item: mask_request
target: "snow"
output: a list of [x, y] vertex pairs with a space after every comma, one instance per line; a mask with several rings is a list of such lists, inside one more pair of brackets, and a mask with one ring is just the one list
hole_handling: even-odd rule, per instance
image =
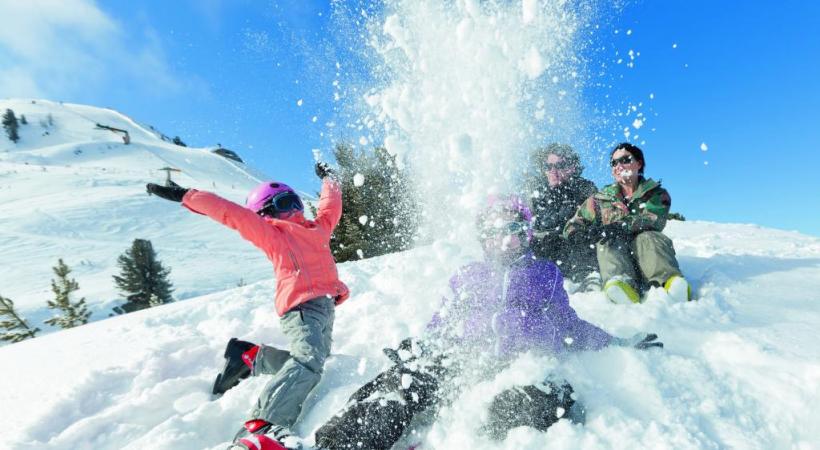
[[[65, 331], [48, 330], [35, 339], [0, 347], [0, 422], [0, 449], [225, 449], [267, 380], [263, 377], [248, 379], [218, 399], [209, 396], [213, 378], [222, 365], [223, 347], [230, 337], [286, 347], [273, 305], [276, 284], [267, 259], [233, 232], [176, 205], [144, 194], [146, 181], [163, 182], [162, 166], [182, 169], [173, 178], [182, 185], [212, 190], [238, 202], [265, 175], [203, 149], [183, 148], [162, 140], [156, 132], [113, 110], [43, 101], [2, 100], [0, 106], [25, 114], [31, 124], [21, 128], [21, 143], [0, 142], [0, 294], [14, 299], [25, 317], [42, 328], [52, 264], [64, 257], [94, 312], [93, 323]], [[569, 300], [580, 316], [619, 337], [654, 331], [666, 345], [662, 352], [615, 348], [570, 355], [565, 361], [524, 353], [497, 375], [467, 387], [427, 430], [418, 430], [423, 448], [522, 449], [563, 448], [817, 448], [820, 441], [820, 349], [816, 338], [820, 322], [820, 238], [748, 224], [670, 221], [665, 231], [673, 240], [682, 270], [693, 286], [694, 302], [672, 302], [663, 290], [652, 289], [643, 304], [614, 305], [600, 293], [573, 293]], [[459, 266], [481, 257], [472, 216], [487, 194], [506, 191], [525, 151], [537, 144], [538, 136], [528, 132], [539, 109], [559, 118], [554, 127], [570, 126], [576, 113], [561, 81], [576, 71], [572, 43], [583, 24], [563, 2], [516, 2], [510, 6], [466, 0], [453, 1], [445, 12], [432, 0], [390, 2], [384, 19], [369, 29], [377, 59], [369, 69], [392, 74], [373, 94], [361, 99], [382, 130], [387, 151], [426, 169], [413, 180], [434, 213], [430, 244], [407, 251], [338, 265], [340, 277], [351, 289], [351, 298], [337, 309], [332, 356], [294, 431], [310, 446], [313, 432], [344, 405], [351, 393], [390, 365], [380, 349], [420, 334], [448, 291], [448, 278]], [[539, 382], [551, 374], [568, 380], [588, 412], [584, 426], [561, 420], [545, 433], [522, 427], [512, 430], [504, 442], [489, 442], [478, 433], [493, 395], [513, 386]], [[137, 237], [151, 239], [183, 301], [102, 320], [119, 301], [112, 282], [117, 257]], [[133, 143], [125, 147], [117, 134], [94, 128], [95, 122], [129, 130]], [[49, 113], [54, 117], [54, 127], [39, 126]]]
[[443, 202], [453, 209], [443, 220], [427, 224], [431, 235], [443, 235], [455, 241], [472, 237], [471, 222], [450, 219], [469, 215], [488, 193], [505, 190], [528, 149], [544, 144], [534, 129], [543, 129], [544, 122], [554, 124], [556, 129], [573, 127], [569, 122], [577, 112], [577, 96], [566, 88], [576, 86], [572, 74], [580, 72], [572, 47], [580, 32], [584, 16], [561, 2], [490, 2], [462, 1], [442, 3], [434, 0], [404, 1], [386, 1], [384, 18], [375, 17], [368, 28], [367, 43], [372, 47], [367, 66], [374, 79], [387, 80], [374, 86], [364, 86], [360, 107], [377, 120], [373, 132], [383, 135], [388, 151], [399, 156], [399, 160], [424, 169], [423, 180], [416, 184], [429, 214], [435, 215]]
[[360, 173], [356, 173], [353, 178], [354, 186], [356, 187], [360, 187], [364, 185], [365, 181], [365, 177], [364, 175]]
[[[52, 331], [51, 327], [39, 325], [49, 316], [44, 303], [52, 296], [49, 281], [58, 258], [63, 258], [80, 285], [76, 298], [85, 297], [93, 313], [92, 320], [105, 318], [122, 300], [113, 285], [112, 275], [120, 272], [115, 261], [136, 237], [151, 240], [160, 260], [171, 269], [170, 278], [176, 289], [173, 297], [183, 299], [234, 286], [242, 279], [247, 282], [262, 280], [271, 274], [265, 258], [230, 230], [196, 216], [176, 204], [147, 195], [144, 185], [148, 182], [164, 183], [166, 173], [157, 169], [168, 166], [182, 170], [171, 175], [182, 186], [211, 190], [242, 204], [249, 190], [265, 177], [254, 169], [212, 153], [210, 148], [179, 147], [161, 139], [158, 133], [115, 111], [82, 105], [64, 104], [42, 100], [1, 100], [0, 109], [12, 108], [17, 115], [25, 114], [30, 124], [20, 127], [21, 140], [15, 145], [6, 139], [0, 139], [0, 250], [0, 294], [13, 300], [21, 313], [46, 332]], [[119, 134], [95, 128], [96, 123], [129, 130], [131, 145], [124, 145]], [[225, 260], [246, 261], [247, 268], [223, 266]], [[54, 126], [40, 126], [51, 115]]]
[[[666, 346], [662, 352], [642, 352], [620, 348], [573, 355], [564, 362], [525, 354], [492, 380], [467, 388], [450, 409], [446, 407], [423, 441], [430, 448], [542, 448], [545, 442], [556, 448], [622, 448], [627, 441], [631, 447], [656, 448], [813, 448], [819, 437], [814, 425], [820, 418], [820, 351], [815, 340], [820, 317], [817, 305], [820, 288], [820, 238], [751, 225], [670, 221], [666, 231], [673, 238], [683, 271], [693, 283], [697, 302], [673, 303], [656, 289], [642, 305], [612, 305], [599, 293], [574, 293], [570, 300], [580, 316], [621, 337], [640, 331], [657, 332]], [[116, 317], [0, 348], [4, 377], [0, 390], [1, 448], [88, 448], [217, 449], [226, 446], [266, 379], [249, 379], [217, 400], [209, 396], [212, 378], [222, 365], [222, 348], [230, 336], [286, 347], [272, 304], [275, 281], [265, 280], [128, 315]], [[339, 265], [341, 278], [351, 287], [352, 298], [337, 309], [333, 356], [295, 431], [311, 442], [311, 433], [345, 404], [347, 396], [389, 364], [379, 349], [420, 333], [446, 293], [448, 276], [460, 265], [481, 255], [477, 244], [456, 249], [436, 244], [397, 254]], [[486, 444], [476, 433], [492, 394], [514, 384], [535, 381], [553, 371], [569, 380], [587, 408], [587, 424], [580, 426], [561, 421], [545, 433], [515, 428], [502, 444]], [[243, 269], [266, 268], [268, 263], [243, 261]], [[442, 256], [430, 263], [431, 251]], [[92, 284], [79, 275], [80, 285]]]

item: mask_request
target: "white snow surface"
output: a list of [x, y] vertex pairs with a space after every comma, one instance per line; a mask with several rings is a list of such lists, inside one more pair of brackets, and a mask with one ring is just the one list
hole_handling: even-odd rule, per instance
[[[671, 303], [661, 291], [651, 291], [644, 305], [612, 305], [599, 293], [574, 293], [570, 299], [580, 316], [621, 337], [645, 330], [658, 333], [666, 349], [648, 352], [619, 348], [576, 354], [563, 361], [523, 354], [506, 371], [466, 390], [423, 435], [422, 448], [530, 449], [553, 448], [801, 448], [817, 448], [820, 437], [815, 424], [820, 422], [820, 353], [815, 332], [820, 326], [820, 238], [750, 225], [671, 221], [665, 232], [673, 238], [683, 271], [694, 285], [695, 302]], [[0, 448], [85, 449], [218, 449], [225, 448], [267, 379], [251, 378], [218, 399], [210, 398], [211, 382], [222, 365], [222, 346], [232, 337], [286, 347], [273, 306], [274, 281], [265, 280], [124, 316], [120, 316], [0, 348], [3, 380], [0, 386]], [[420, 333], [447, 291], [447, 279], [458, 266], [481, 255], [478, 246], [447, 248], [440, 242], [433, 246], [340, 265], [340, 277], [351, 287], [352, 297], [337, 309], [333, 351], [322, 380], [310, 398], [295, 430], [311, 445], [313, 431], [340, 409], [354, 390], [389, 365], [379, 349]], [[478, 434], [491, 395], [511, 385], [535, 381], [551, 372], [568, 379], [587, 408], [586, 425], [574, 425], [563, 419], [544, 433], [526, 428], [514, 429], [503, 443], [488, 442]], [[267, 262], [248, 259], [239, 264], [245, 271], [267, 270]], [[183, 266], [192, 278], [207, 279], [195, 267]]]

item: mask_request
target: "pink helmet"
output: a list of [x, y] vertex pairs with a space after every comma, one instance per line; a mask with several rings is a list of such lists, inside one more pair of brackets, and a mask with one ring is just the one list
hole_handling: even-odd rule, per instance
[[258, 214], [267, 209], [271, 209], [277, 211], [303, 210], [303, 205], [300, 198], [293, 189], [286, 184], [274, 181], [268, 181], [259, 185], [250, 192], [246, 201], [246, 207]]

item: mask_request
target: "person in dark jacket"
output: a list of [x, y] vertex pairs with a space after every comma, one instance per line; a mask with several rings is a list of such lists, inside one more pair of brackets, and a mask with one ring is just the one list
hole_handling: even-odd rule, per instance
[[528, 184], [528, 191], [534, 216], [534, 238], [532, 248], [536, 256], [558, 263], [565, 277], [581, 285], [579, 290], [600, 290], [601, 285], [593, 242], [569, 242], [561, 235], [568, 220], [572, 218], [578, 207], [590, 196], [597, 192], [597, 188], [593, 182], [581, 176], [583, 166], [578, 155], [573, 148], [568, 145], [554, 143], [533, 152], [531, 158], [535, 171]]
[[[404, 339], [397, 349], [384, 349], [393, 365], [354, 393], [344, 408], [316, 431], [316, 447], [327, 450], [348, 448], [389, 449], [400, 439], [415, 417], [422, 413], [434, 415], [440, 406], [450, 402], [459, 395], [461, 386], [492, 377], [520, 354], [526, 352], [559, 357], [573, 351], [598, 350], [611, 344], [644, 349], [663, 346], [654, 334], [639, 333], [628, 339], [617, 338], [579, 317], [569, 304], [560, 269], [552, 262], [534, 257], [529, 246], [532, 239], [530, 211], [519, 197], [491, 199], [490, 208], [479, 217], [480, 236], [485, 258], [460, 269], [449, 281], [453, 294], [433, 317], [422, 339]], [[562, 418], [583, 423], [584, 413], [568, 382], [552, 377], [534, 385], [519, 386], [503, 391], [493, 398], [488, 408], [488, 418], [480, 427], [489, 439], [503, 439], [510, 428], [528, 426], [543, 431]]]
[[597, 257], [607, 297], [615, 303], [637, 303], [641, 301], [640, 293], [644, 288], [654, 286], [663, 287], [674, 301], [685, 301], [692, 297], [689, 284], [680, 271], [672, 241], [663, 232], [671, 204], [671, 198], [660, 182], [644, 177], [645, 163], [643, 150], [629, 143], [621, 143], [610, 152], [610, 164], [615, 182], [589, 197], [578, 209], [575, 215], [567, 224], [564, 230], [564, 236], [571, 241], [596, 242]]

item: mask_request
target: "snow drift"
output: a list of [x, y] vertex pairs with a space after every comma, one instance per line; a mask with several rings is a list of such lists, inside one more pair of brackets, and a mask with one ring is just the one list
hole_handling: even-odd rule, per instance
[[[659, 353], [618, 348], [574, 355], [562, 363], [526, 354], [494, 379], [468, 388], [452, 407], [444, 410], [423, 441], [424, 448], [650, 448], [815, 448], [820, 438], [814, 426], [820, 419], [820, 350], [815, 339], [820, 320], [820, 239], [756, 226], [672, 221], [667, 230], [677, 247], [683, 271], [695, 283], [697, 301], [672, 305], [661, 291], [653, 291], [644, 305], [625, 306], [610, 304], [601, 293], [573, 294], [570, 301], [582, 317], [621, 337], [639, 331], [656, 331], [667, 346]], [[211, 381], [221, 366], [221, 350], [231, 336], [285, 347], [272, 304], [274, 282], [265, 281], [99, 322], [0, 348], [2, 369], [0, 448], [92, 449], [218, 449], [226, 446], [266, 380], [252, 378], [217, 399], [210, 398]], [[449, 258], [449, 251], [428, 247], [339, 266], [342, 279], [350, 285], [353, 297], [337, 310], [332, 357], [295, 430], [312, 443], [311, 433], [343, 405], [350, 393], [389, 364], [379, 349], [420, 332], [446, 292], [449, 272], [481, 252], [477, 245], [463, 250], [463, 260]], [[544, 433], [524, 428], [514, 429], [502, 444], [483, 442], [477, 434], [491, 392], [551, 370], [567, 378], [587, 405], [587, 423], [583, 426], [561, 421]]]

